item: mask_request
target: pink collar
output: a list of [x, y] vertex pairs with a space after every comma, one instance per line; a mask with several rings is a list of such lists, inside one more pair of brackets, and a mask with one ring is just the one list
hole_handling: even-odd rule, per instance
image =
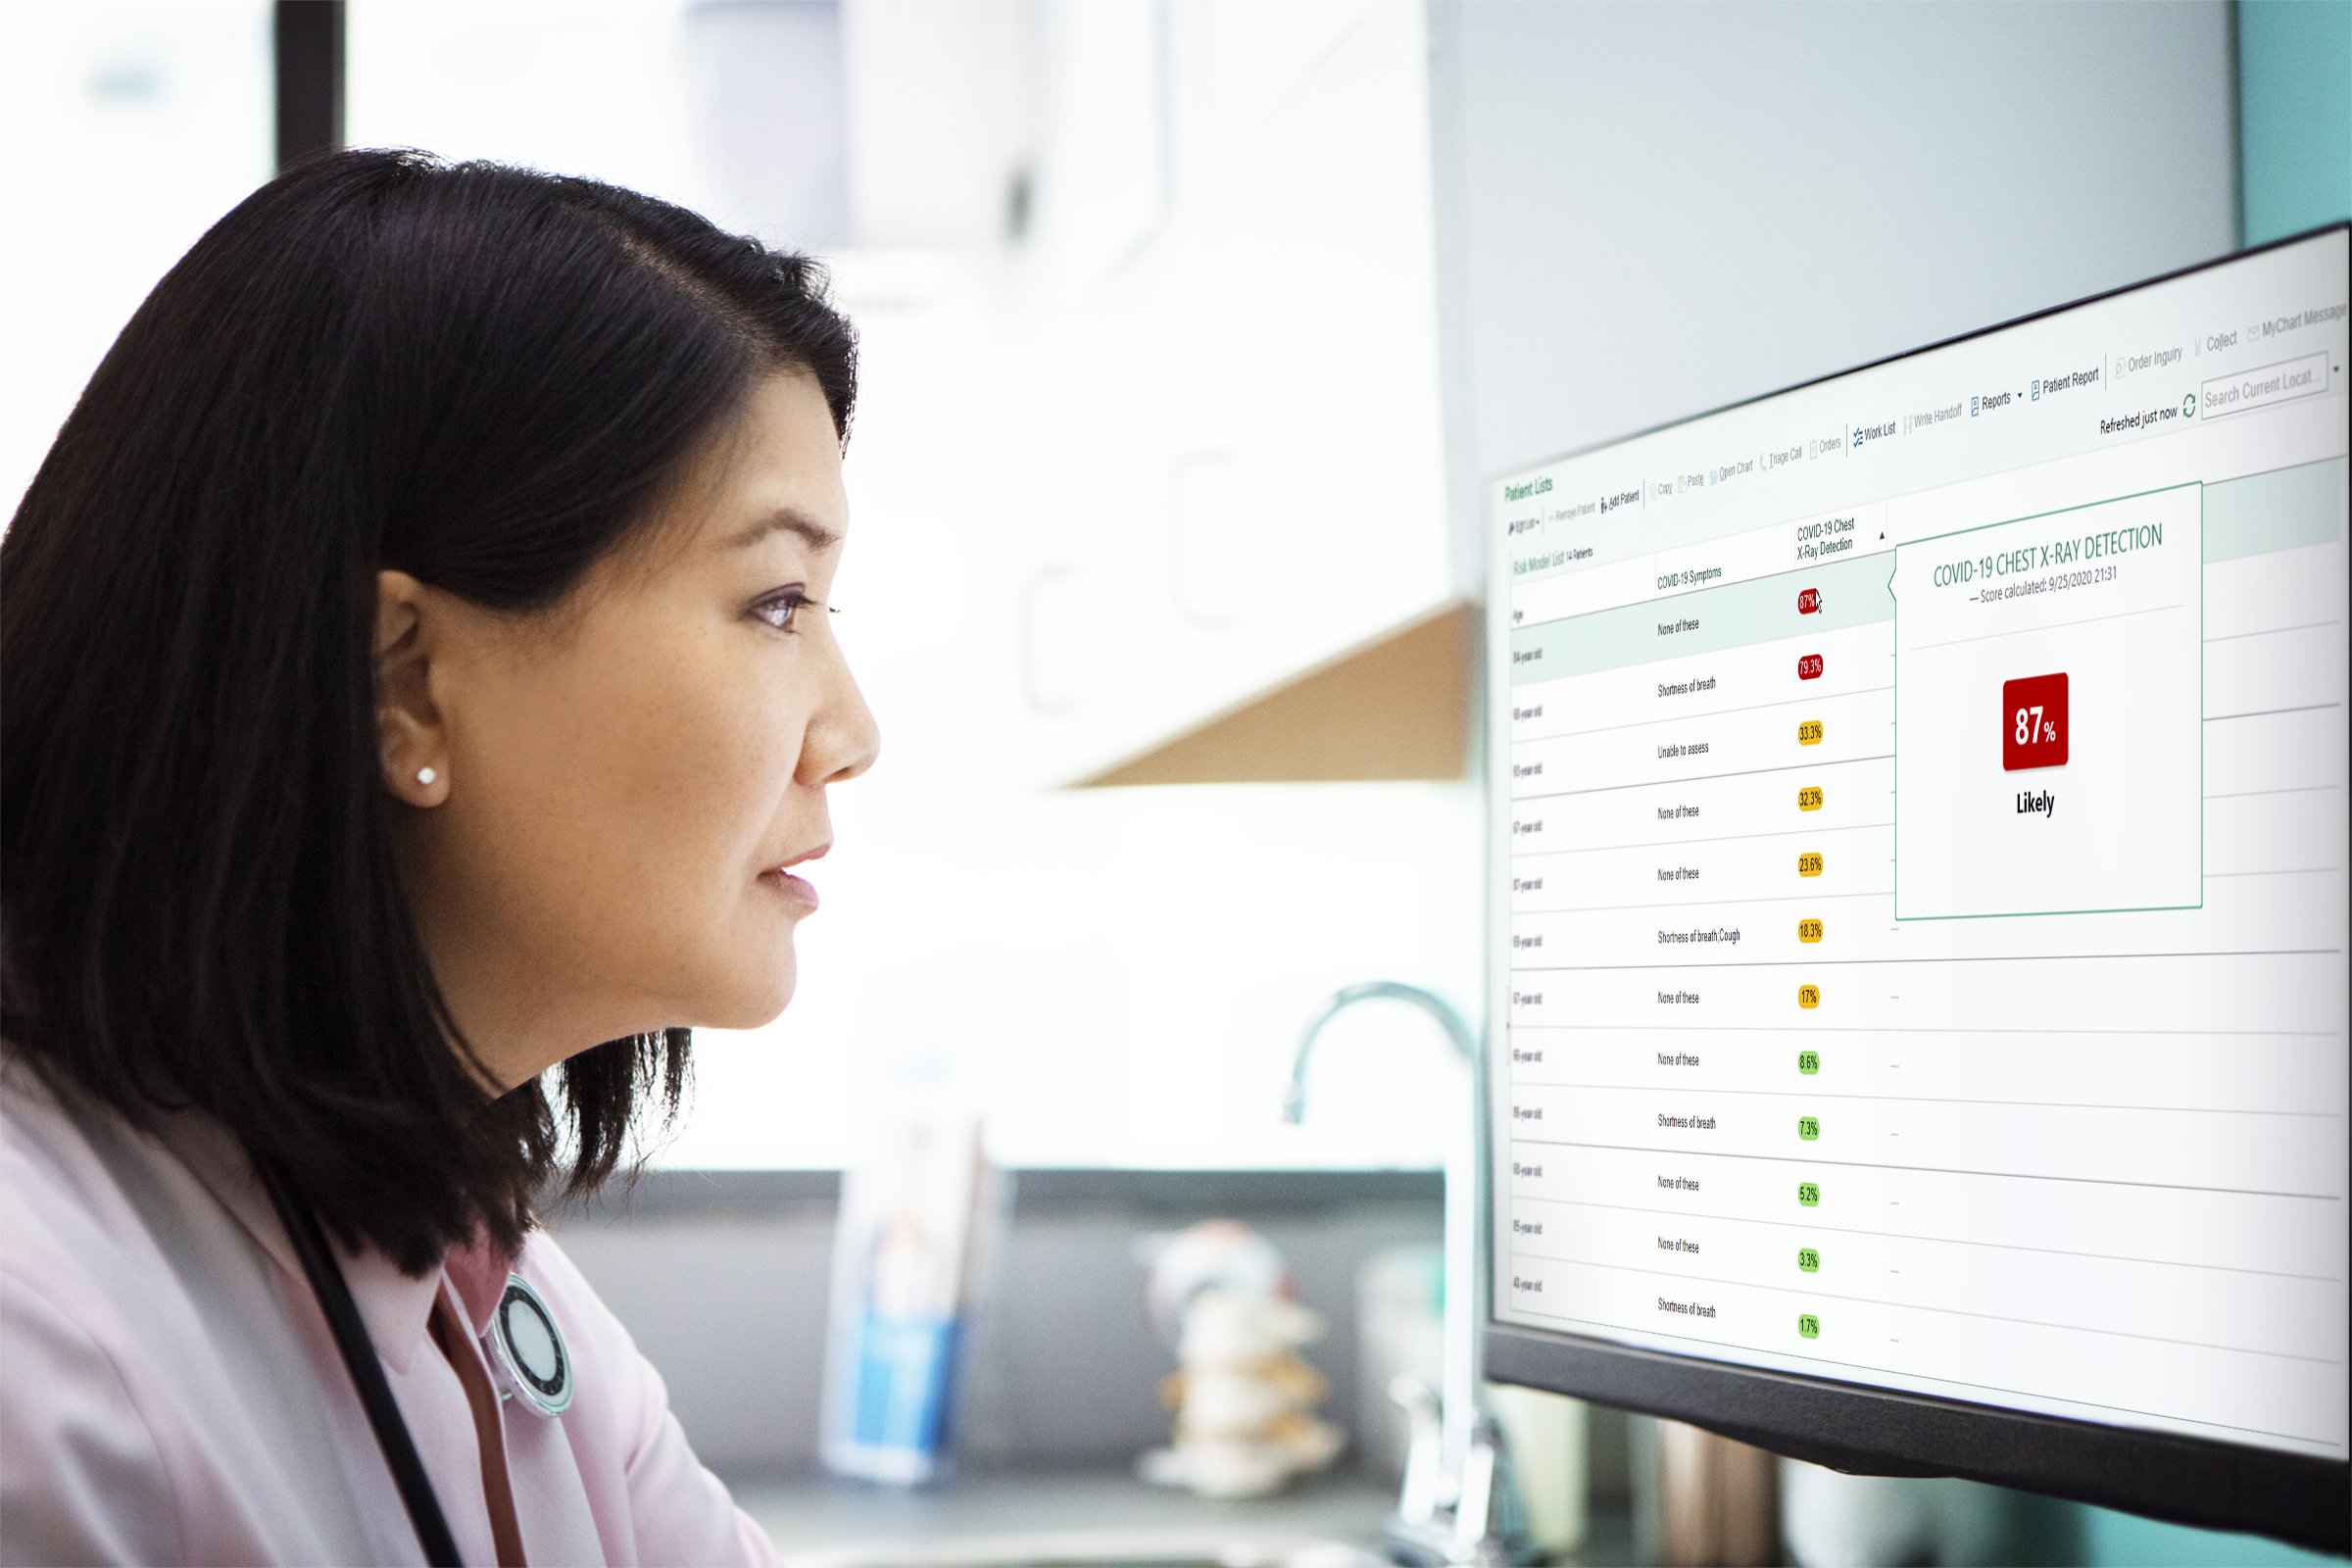
[[[405, 1376], [417, 1346], [423, 1342], [434, 1298], [445, 1276], [454, 1287], [477, 1335], [486, 1331], [514, 1260], [481, 1240], [446, 1254], [442, 1268], [417, 1277], [405, 1276], [385, 1255], [371, 1248], [360, 1252], [347, 1251], [330, 1234], [329, 1243], [378, 1354], [394, 1372]], [[158, 1127], [161, 1138], [287, 1276], [303, 1280], [303, 1270], [283, 1228], [241, 1145], [215, 1118], [197, 1111], [162, 1117]]]

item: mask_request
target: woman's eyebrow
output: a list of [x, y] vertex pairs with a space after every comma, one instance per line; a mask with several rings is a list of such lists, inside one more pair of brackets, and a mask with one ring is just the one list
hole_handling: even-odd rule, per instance
[[723, 547], [732, 550], [752, 547], [775, 532], [789, 532], [798, 536], [812, 550], [821, 553], [841, 544], [842, 535], [799, 511], [787, 508], [766, 516], [722, 541]]

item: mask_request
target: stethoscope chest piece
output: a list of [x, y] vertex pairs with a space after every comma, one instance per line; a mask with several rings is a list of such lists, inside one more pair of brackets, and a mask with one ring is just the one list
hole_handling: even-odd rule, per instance
[[495, 1379], [503, 1395], [544, 1418], [560, 1416], [568, 1406], [573, 1395], [574, 1373], [565, 1343], [547, 1304], [522, 1277], [511, 1273], [484, 1339]]

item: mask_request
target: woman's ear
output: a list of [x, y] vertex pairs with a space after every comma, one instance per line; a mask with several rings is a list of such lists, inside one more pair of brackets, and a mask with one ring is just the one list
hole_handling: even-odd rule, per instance
[[405, 572], [387, 569], [378, 571], [374, 646], [376, 711], [380, 762], [385, 786], [395, 798], [414, 807], [430, 808], [446, 802], [450, 791], [448, 749], [442, 716], [432, 695], [432, 661], [439, 624], [432, 591]]

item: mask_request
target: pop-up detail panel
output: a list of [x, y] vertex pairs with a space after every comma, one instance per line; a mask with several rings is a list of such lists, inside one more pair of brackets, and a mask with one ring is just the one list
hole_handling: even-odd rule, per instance
[[1903, 919], [2167, 908], [2201, 906], [2201, 486], [2194, 483], [1901, 544], [1891, 585], [1896, 602], [1896, 918]]

